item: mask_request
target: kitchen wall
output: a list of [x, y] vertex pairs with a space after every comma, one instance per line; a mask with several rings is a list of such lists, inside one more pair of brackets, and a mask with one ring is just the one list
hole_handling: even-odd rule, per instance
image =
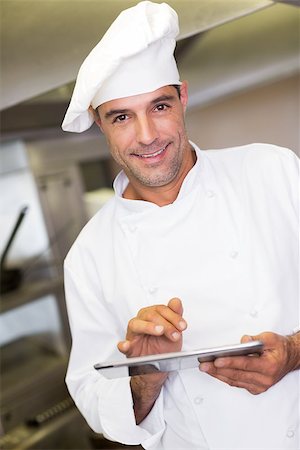
[[290, 148], [299, 155], [300, 149], [299, 118], [299, 97], [300, 79], [299, 74], [291, 77], [265, 85], [257, 87], [251, 90], [221, 99], [214, 103], [194, 108], [187, 112], [187, 127], [190, 138], [203, 149], [229, 147], [254, 142], [267, 142]]

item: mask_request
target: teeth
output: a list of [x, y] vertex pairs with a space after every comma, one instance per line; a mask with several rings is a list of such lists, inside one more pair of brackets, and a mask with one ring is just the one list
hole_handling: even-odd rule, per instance
[[162, 153], [165, 149], [167, 147], [164, 147], [164, 148], [154, 153], [150, 154], [140, 155], [141, 157], [146, 158], [155, 157]]

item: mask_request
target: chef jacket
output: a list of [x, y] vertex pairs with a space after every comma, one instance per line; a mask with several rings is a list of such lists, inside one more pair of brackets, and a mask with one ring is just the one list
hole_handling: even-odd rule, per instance
[[266, 144], [255, 144], [221, 150], [202, 151], [192, 143], [198, 160], [186, 177], [174, 203], [161, 207], [146, 201], [125, 199], [121, 196], [129, 181], [122, 171], [114, 182], [115, 196], [91, 220], [81, 232], [65, 260], [65, 281], [67, 305], [73, 341], [66, 381], [71, 395], [92, 429], [113, 440], [128, 444], [140, 444], [147, 449], [224, 449], [228, 450], [299, 449], [299, 371], [293, 371], [264, 393], [254, 396], [246, 390], [228, 385], [195, 368], [170, 373], [151, 411], [139, 426], [135, 423], [129, 377], [111, 380], [105, 378], [93, 368], [95, 363], [123, 358], [116, 348], [117, 342], [125, 338], [128, 321], [136, 315], [139, 309], [156, 304], [166, 304], [173, 296], [182, 299], [187, 327], [183, 334], [183, 351], [239, 342], [242, 335], [271, 331], [284, 335], [291, 334], [299, 325], [299, 159], [289, 150]]

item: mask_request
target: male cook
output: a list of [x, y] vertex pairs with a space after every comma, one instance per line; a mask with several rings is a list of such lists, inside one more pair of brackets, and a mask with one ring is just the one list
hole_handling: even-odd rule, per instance
[[[81, 232], [65, 261], [66, 296], [73, 342], [67, 377], [68, 388], [78, 407], [92, 428], [113, 440], [128, 444], [140, 444], [147, 449], [273, 449], [299, 449], [299, 373], [300, 359], [299, 312], [299, 160], [290, 150], [266, 144], [255, 144], [215, 151], [202, 151], [188, 139], [185, 129], [184, 116], [188, 98], [186, 81], [181, 83], [173, 54], [178, 27], [177, 14], [168, 5], [144, 1], [121, 13], [81, 66], [72, 98], [63, 125], [65, 131], [83, 132], [95, 121], [104, 134], [112, 155], [122, 169], [114, 183], [115, 196], [92, 219]], [[93, 369], [94, 363], [121, 358], [120, 352], [128, 357], [132, 356], [201, 348], [260, 338], [264, 344], [264, 355], [221, 358], [212, 363], [201, 364], [199, 368], [128, 378], [108, 380]]]

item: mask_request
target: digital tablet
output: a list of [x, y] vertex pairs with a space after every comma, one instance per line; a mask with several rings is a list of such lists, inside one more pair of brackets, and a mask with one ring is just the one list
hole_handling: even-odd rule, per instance
[[107, 378], [117, 378], [129, 376], [142, 375], [151, 373], [175, 371], [199, 367], [200, 362], [212, 361], [219, 357], [249, 355], [260, 355], [263, 351], [263, 343], [260, 341], [252, 341], [247, 343], [222, 346], [197, 350], [168, 353], [129, 358], [122, 360], [95, 364], [93, 367]]

